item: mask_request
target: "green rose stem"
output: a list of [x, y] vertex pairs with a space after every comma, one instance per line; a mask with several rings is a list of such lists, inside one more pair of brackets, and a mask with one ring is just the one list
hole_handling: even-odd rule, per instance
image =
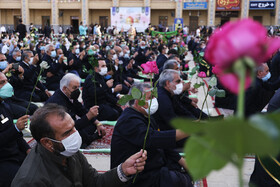
[[[247, 61], [245, 57], [245, 59], [236, 60], [238, 61], [235, 63], [233, 68], [235, 73], [238, 75], [239, 79], [239, 91], [238, 95], [237, 112], [237, 117], [242, 120], [246, 119], [245, 118], [244, 115], [244, 111], [245, 87], [246, 69], [246, 65], [245, 65]], [[243, 158], [239, 158], [237, 155], [237, 159], [236, 164], [238, 168], [239, 178], [239, 186], [242, 187], [244, 186], [244, 183], [242, 174], [243, 162]]]
[[36, 88], [38, 82], [40, 78], [40, 76], [43, 70], [43, 68], [40, 68], [40, 71], [38, 77], [37, 75], [37, 79], [31, 94], [30, 97], [28, 105], [26, 111], [25, 115], [29, 114], [28, 113], [29, 108], [32, 100], [33, 94]]
[[[150, 103], [149, 102], [148, 115], [148, 125], [144, 140], [143, 148], [142, 148], [144, 152], [146, 146], [146, 142], [150, 127], [151, 122], [150, 115], [150, 110], [152, 102], [153, 94], [153, 92], [151, 92]], [[152, 88], [153, 88], [152, 75], [151, 73], [150, 75], [150, 83]], [[137, 179], [138, 172], [137, 172], [133, 179], [133, 182], [131, 183], [135, 183], [136, 177]]]
[[202, 116], [202, 111], [203, 109], [208, 96], [209, 92], [207, 92], [203, 102], [200, 114], [198, 121], [200, 121]]
[[[206, 102], [206, 106], [208, 114], [208, 118], [210, 119], [210, 114], [208, 104], [206, 101], [208, 97], [208, 92], [206, 93], [205, 87], [203, 84], [203, 90], [205, 95], [205, 99], [204, 102]], [[203, 106], [200, 113], [200, 118], [201, 118]], [[203, 82], [203, 79], [202, 80]]]

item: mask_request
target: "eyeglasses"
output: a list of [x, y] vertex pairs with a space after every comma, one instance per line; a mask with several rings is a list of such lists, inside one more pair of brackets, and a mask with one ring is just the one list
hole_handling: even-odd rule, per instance
[[0, 62], [6, 61], [6, 59], [0, 59]]

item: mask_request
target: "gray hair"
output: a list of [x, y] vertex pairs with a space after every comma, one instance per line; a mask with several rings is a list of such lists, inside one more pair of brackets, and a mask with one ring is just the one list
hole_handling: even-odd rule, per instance
[[12, 56], [15, 56], [18, 52], [22, 52], [20, 50], [16, 49], [15, 49], [12, 54]]
[[267, 64], [265, 63], [264, 63], [260, 64], [260, 65], [256, 67], [255, 71], [257, 72], [255, 73], [262, 72], [263, 72], [266, 65], [267, 67]]
[[45, 50], [46, 52], [49, 51], [50, 47], [53, 47], [54, 49], [54, 45], [53, 44], [49, 44], [45, 46]]
[[180, 75], [181, 74], [177, 71], [172, 69], [168, 69], [164, 70], [160, 75], [159, 80], [159, 86], [163, 87], [166, 86], [166, 81], [172, 82], [174, 79], [174, 75], [176, 74]]
[[171, 59], [169, 60], [168, 60], [164, 63], [163, 70], [168, 69], [174, 69], [176, 63], [178, 66], [178, 62], [176, 60], [172, 59]]
[[26, 60], [24, 59], [30, 56], [28, 54], [33, 52], [29, 50], [28, 50], [26, 51], [24, 51], [22, 55], [22, 61]]
[[[133, 85], [130, 90], [129, 93], [131, 95], [132, 88], [134, 88], [134, 87], [140, 90], [142, 94], [143, 92], [144, 94], [145, 89], [150, 89], [151, 87], [151, 85], [147, 83], [137, 83], [133, 84]], [[129, 102], [129, 106], [132, 106], [135, 102], [134, 98], [133, 100], [130, 100]]]
[[79, 82], [81, 81], [80, 77], [79, 77], [75, 74], [71, 73], [67, 73], [60, 81], [60, 89], [62, 92], [63, 87], [67, 87], [70, 83], [71, 81], [75, 80]]

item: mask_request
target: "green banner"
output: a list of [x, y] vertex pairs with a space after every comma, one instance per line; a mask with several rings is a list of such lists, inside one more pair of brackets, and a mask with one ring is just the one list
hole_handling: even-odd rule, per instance
[[158, 34], [163, 35], [163, 36], [168, 38], [172, 36], [176, 36], [177, 35], [177, 31], [168, 32], [164, 32], [152, 31], [151, 35], [154, 36], [156, 36]]

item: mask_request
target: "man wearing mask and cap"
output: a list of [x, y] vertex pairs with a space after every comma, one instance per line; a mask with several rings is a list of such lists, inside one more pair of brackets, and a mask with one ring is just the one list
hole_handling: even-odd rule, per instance
[[[60, 89], [56, 90], [54, 94], [45, 102], [48, 103], [55, 103], [59, 105], [64, 106], [69, 114], [75, 122], [75, 127], [79, 132], [82, 138], [82, 148], [84, 148], [88, 145], [93, 141], [105, 135], [106, 134], [105, 130], [103, 126], [96, 118], [98, 114], [98, 106], [94, 106], [87, 110], [78, 100], [80, 93], [80, 83], [81, 79], [76, 75], [72, 73], [68, 73], [61, 79], [60, 84]], [[77, 119], [76, 116], [80, 116], [80, 119]], [[99, 132], [95, 133], [96, 129]]]
[[65, 111], [63, 107], [55, 104], [48, 104], [43, 107], [38, 109], [32, 117], [30, 127], [31, 132], [37, 143], [36, 147], [31, 151], [19, 170], [12, 183], [11, 187], [24, 187], [28, 186], [33, 187], [43, 186], [64, 187], [80, 186], [89, 187], [115, 187], [124, 186], [126, 182], [130, 179], [129, 177], [139, 172], [143, 171], [147, 155], [146, 151], [141, 151], [131, 156], [125, 161], [115, 168], [103, 174], [99, 174], [88, 162], [83, 154], [79, 151], [82, 141], [78, 131], [76, 130], [74, 122], [69, 114]]
[[[128, 186], [140, 187], [149, 186], [172, 187], [193, 187], [190, 176], [186, 172], [182, 172], [182, 170], [187, 169], [184, 159], [178, 153], [173, 150], [176, 146], [176, 142], [189, 136], [178, 130], [158, 131], [158, 125], [151, 115], [151, 125], [148, 134], [146, 144], [146, 149], [149, 155], [144, 171], [138, 175], [134, 184], [129, 184]], [[127, 159], [132, 154], [136, 153], [139, 148], [143, 147], [144, 139], [147, 130], [149, 107], [150, 109], [150, 115], [154, 114], [158, 108], [157, 98], [151, 98], [151, 86], [145, 83], [134, 85], [134, 86], [141, 91], [142, 95], [146, 96], [144, 106], [140, 106], [138, 100], [132, 100], [128, 102], [130, 107], [126, 108], [118, 120], [113, 133], [111, 144], [111, 168], [113, 168]]]
[[28, 115], [23, 116], [19, 118], [16, 124], [13, 124], [13, 120], [15, 117], [14, 112], [11, 108], [10, 104], [5, 102], [6, 99], [12, 97], [13, 93], [13, 88], [8, 81], [5, 75], [0, 71], [0, 153], [1, 151], [0, 158], [0, 187], [9, 187], [13, 179], [25, 158], [30, 151], [30, 147], [23, 138], [23, 134], [21, 132], [25, 127], [25, 125], [29, 117]]
[[113, 94], [118, 93], [122, 90], [122, 86], [123, 85], [119, 84], [114, 87], [113, 88], [113, 84], [114, 80], [112, 79], [105, 81], [104, 76], [107, 75], [108, 70], [106, 65], [105, 60], [100, 59], [98, 62], [99, 66], [94, 68], [95, 72], [95, 80], [92, 80], [92, 75], [88, 75], [88, 76], [85, 81], [83, 88], [83, 93], [82, 97], [86, 108], [88, 109], [95, 105], [99, 105], [99, 114], [96, 118], [101, 121], [106, 120], [113, 121], [117, 120], [120, 115], [122, 111], [121, 107], [117, 104], [118, 100], [118, 97]]

